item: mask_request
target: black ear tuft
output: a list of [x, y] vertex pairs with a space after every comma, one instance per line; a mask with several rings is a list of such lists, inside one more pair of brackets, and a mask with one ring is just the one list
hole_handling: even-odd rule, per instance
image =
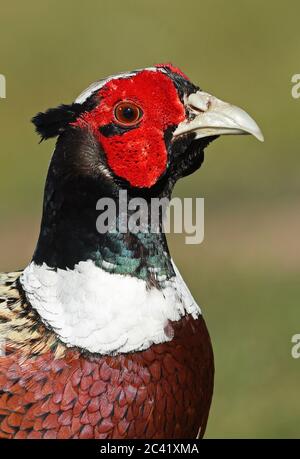
[[52, 108], [43, 113], [41, 112], [32, 118], [32, 123], [35, 125], [37, 133], [41, 136], [42, 140], [57, 136], [63, 132], [70, 123], [75, 122], [79, 115], [85, 110], [82, 104], [74, 103], [69, 105], [61, 105], [56, 108]]

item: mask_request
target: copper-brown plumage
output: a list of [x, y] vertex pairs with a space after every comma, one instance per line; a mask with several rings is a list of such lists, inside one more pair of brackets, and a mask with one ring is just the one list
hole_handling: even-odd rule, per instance
[[213, 358], [210, 340], [203, 318], [195, 320], [187, 314], [181, 321], [168, 323], [174, 332], [174, 338], [171, 342], [154, 345], [145, 351], [113, 356], [100, 356], [82, 352], [78, 349], [65, 347], [52, 332], [46, 329], [37, 316], [20, 294], [18, 283], [19, 273], [1, 275], [0, 298], [0, 334], [2, 338], [2, 351], [0, 359], [0, 438], [193, 438], [204, 433], [212, 396], [213, 382]]

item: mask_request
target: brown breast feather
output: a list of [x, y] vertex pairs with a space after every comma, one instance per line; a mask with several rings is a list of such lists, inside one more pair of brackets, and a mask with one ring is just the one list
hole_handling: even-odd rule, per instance
[[200, 438], [204, 434], [212, 396], [214, 365], [210, 340], [203, 317], [195, 320], [189, 315], [177, 322], [169, 322], [168, 327], [173, 328], [174, 336], [171, 342], [154, 345], [144, 351], [113, 356], [92, 355], [75, 348], [68, 348], [57, 339], [56, 335], [45, 327], [23, 297], [18, 282], [19, 273], [0, 274], [0, 336], [2, 340], [2, 354], [0, 358], [0, 438], [195, 438], [200, 428]]

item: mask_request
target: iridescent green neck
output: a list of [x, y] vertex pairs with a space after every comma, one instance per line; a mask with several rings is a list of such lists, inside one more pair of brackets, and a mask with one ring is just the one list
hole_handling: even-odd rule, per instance
[[115, 191], [109, 190], [97, 181], [77, 180], [61, 183], [50, 173], [47, 180], [45, 194], [43, 216], [40, 235], [33, 259], [38, 266], [44, 263], [53, 268], [72, 269], [81, 261], [92, 260], [96, 265], [109, 272], [137, 277], [146, 281], [149, 286], [164, 282], [164, 280], [174, 276], [174, 272], [168, 249], [165, 235], [161, 230], [161, 223], [157, 232], [150, 232], [150, 218], [148, 227], [143, 227], [143, 232], [133, 233], [129, 231], [123, 232], [119, 231], [100, 234], [96, 227], [96, 222], [99, 215], [96, 205], [99, 199], [108, 195], [114, 200], [118, 209], [118, 195]]
[[109, 233], [105, 235], [100, 245], [90, 255], [97, 265], [107, 271], [119, 274], [125, 274], [137, 277], [146, 281], [151, 284], [158, 282], [162, 282], [174, 275], [173, 267], [171, 261], [166, 240], [165, 235], [161, 233], [140, 233], [135, 234], [127, 233], [126, 234], [116, 233]]

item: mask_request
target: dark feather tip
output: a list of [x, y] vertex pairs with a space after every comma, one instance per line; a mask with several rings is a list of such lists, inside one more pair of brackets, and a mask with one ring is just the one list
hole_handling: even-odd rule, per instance
[[41, 112], [32, 118], [32, 122], [35, 126], [37, 133], [41, 136], [42, 140], [58, 136], [60, 134], [65, 130], [70, 123], [75, 122], [78, 117], [82, 111], [82, 104], [75, 104], [68, 105], [61, 105], [56, 108], [52, 108], [43, 113]]

